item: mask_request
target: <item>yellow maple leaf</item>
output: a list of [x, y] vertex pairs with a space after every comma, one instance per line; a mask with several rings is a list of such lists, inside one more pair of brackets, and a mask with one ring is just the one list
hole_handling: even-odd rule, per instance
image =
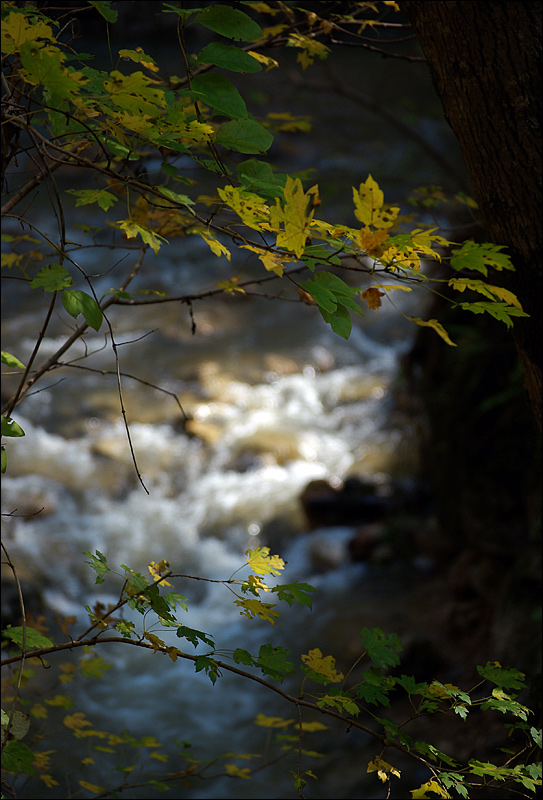
[[[161, 573], [166, 572], [169, 568], [169, 564], [163, 559], [158, 565], [152, 560], [148, 566], [148, 570], [155, 580], [159, 580], [161, 577]], [[173, 585], [166, 580], [162, 580], [161, 585], [170, 587]]]
[[267, 250], [250, 245], [240, 245], [240, 248], [250, 250], [256, 253], [264, 265], [266, 270], [275, 272], [280, 277], [282, 277], [284, 270], [284, 264], [296, 260], [287, 256], [277, 254]]
[[288, 45], [303, 49], [297, 57], [297, 61], [302, 65], [303, 70], [314, 63], [314, 58], [318, 57], [322, 59], [326, 58], [330, 50], [322, 43], [315, 39], [300, 34], [290, 33], [288, 39]]
[[224, 292], [232, 294], [236, 291], [244, 294], [246, 293], [244, 289], [238, 285], [240, 280], [240, 276], [232, 276], [229, 280], [225, 281], [219, 281], [214, 284], [220, 287]]
[[49, 767], [51, 758], [50, 759], [51, 754], [55, 753], [55, 750], [51, 750], [49, 751], [35, 752], [34, 755], [33, 765], [38, 769], [44, 769]]
[[450, 338], [446, 331], [443, 327], [438, 321], [434, 319], [426, 320], [426, 321], [419, 318], [411, 317], [406, 317], [411, 321], [421, 326], [425, 326], [432, 327], [439, 335], [445, 342], [451, 346], [457, 346]]
[[318, 185], [312, 187], [305, 193], [300, 178], [293, 179], [287, 175], [284, 191], [283, 191], [285, 202], [282, 208], [278, 198], [276, 198], [276, 205], [270, 209], [270, 226], [277, 231], [277, 245], [293, 252], [298, 259], [303, 253], [308, 236], [309, 227], [314, 213], [315, 208], [318, 204]]
[[312, 722], [302, 722], [301, 728], [305, 732], [312, 732], [324, 730], [328, 730], [328, 726], [318, 721]]
[[21, 45], [27, 42], [35, 42], [39, 39], [44, 39], [52, 42], [56, 42], [51, 28], [42, 21], [34, 20], [30, 23], [23, 14], [12, 12], [3, 20], [1, 33], [2, 41], [2, 51], [6, 53], [10, 54], [20, 49]]
[[378, 256], [383, 252], [382, 244], [388, 237], [387, 231], [383, 229], [372, 231], [366, 224], [360, 231], [358, 237], [358, 243], [363, 250], [369, 255]]
[[411, 790], [413, 800], [429, 800], [429, 796], [425, 793], [429, 791], [439, 795], [441, 797], [446, 799], [452, 797], [441, 786], [441, 785], [434, 780], [431, 780], [420, 786], [418, 790]]
[[225, 768], [228, 775], [245, 779], [250, 779], [251, 775], [250, 768], [246, 767], [244, 768], [240, 768], [236, 765], [232, 764], [225, 764]]
[[99, 794], [105, 791], [105, 787], [89, 783], [90, 782], [80, 780], [79, 783], [83, 788], [95, 794]]
[[217, 190], [220, 197], [241, 219], [246, 226], [256, 230], [261, 230], [262, 224], [269, 220], [270, 210], [263, 198], [253, 192], [229, 185], [222, 188], [218, 188]]
[[385, 295], [385, 292], [380, 291], [374, 287], [370, 287], [361, 293], [361, 297], [367, 304], [369, 309], [377, 311], [381, 304], [381, 297]]
[[260, 577], [253, 575], [248, 575], [248, 582], [251, 588], [268, 592], [272, 590], [264, 583]]
[[335, 658], [331, 655], [324, 657], [320, 649], [316, 648], [301, 656], [303, 662], [314, 672], [325, 676], [332, 682], [338, 682], [344, 679], [344, 675], [336, 671], [335, 666]]
[[420, 271], [420, 259], [415, 248], [405, 245], [400, 248], [394, 246], [390, 247], [383, 251], [379, 257], [379, 261], [384, 265], [393, 269], [398, 267]]
[[30, 714], [37, 719], [43, 719], [48, 717], [48, 710], [42, 704], [38, 703], [34, 703], [30, 710]]
[[275, 717], [267, 716], [259, 712], [254, 722], [258, 725], [263, 727], [274, 728], [285, 728], [289, 726], [294, 723], [294, 719], [286, 719], [279, 717]]
[[249, 549], [245, 552], [247, 563], [256, 574], [261, 575], [269, 574], [273, 575], [277, 575], [284, 569], [285, 563], [279, 556], [275, 555], [269, 556], [270, 550], [268, 547], [258, 547], [253, 550]]
[[376, 228], [383, 229], [391, 227], [401, 208], [384, 205], [384, 194], [377, 183], [370, 174], [365, 182], [361, 183], [358, 190], [353, 186], [353, 199], [355, 207], [355, 215], [357, 219], [367, 226], [372, 225]]
[[77, 712], [66, 716], [63, 721], [63, 724], [70, 729], [75, 730], [79, 730], [85, 727], [93, 725], [90, 721], [86, 719], [86, 715], [82, 712]]
[[150, 752], [150, 757], [155, 759], [164, 763], [167, 762], [169, 757], [165, 754], [162, 754], [158, 752], [152, 752], [151, 754]]
[[143, 241], [151, 247], [156, 255], [163, 242], [169, 243], [165, 238], [145, 227], [136, 223], [131, 220], [121, 220], [116, 223], [124, 231], [124, 235], [127, 239], [136, 238], [139, 234]]
[[201, 236], [208, 245], [213, 253], [219, 257], [225, 254], [228, 261], [231, 261], [231, 253], [227, 248], [212, 235], [210, 231], [206, 231], [199, 229], [187, 229], [187, 233], [193, 233]]
[[59, 782], [54, 779], [51, 775], [47, 774], [45, 775], [40, 775], [41, 780], [43, 781], [48, 788], [52, 788], [57, 785], [60, 785]]
[[266, 72], [275, 67], [279, 67], [279, 63], [272, 58], [264, 55], [255, 51], [247, 51], [247, 54], [254, 58], [260, 63], [264, 65], [266, 69], [265, 70]]
[[379, 755], [374, 760], [369, 762], [367, 769], [368, 773], [376, 771], [380, 780], [384, 783], [389, 779], [388, 773], [400, 778], [401, 776], [400, 772], [387, 762], [383, 760]]
[[275, 621], [280, 615], [278, 612], [272, 611], [276, 604], [267, 604], [255, 599], [243, 599], [241, 600], [236, 600], [234, 603], [242, 608], [239, 614], [247, 616], [250, 619], [257, 617], [269, 622], [273, 625]]

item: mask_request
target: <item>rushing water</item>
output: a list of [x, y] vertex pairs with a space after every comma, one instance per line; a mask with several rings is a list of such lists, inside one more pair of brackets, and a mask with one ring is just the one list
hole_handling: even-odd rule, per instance
[[[282, 583], [300, 579], [319, 588], [313, 609], [284, 607], [283, 621], [272, 629], [263, 622], [243, 620], [225, 587], [183, 580], [175, 588], [190, 599], [186, 625], [214, 635], [218, 648], [255, 648], [271, 640], [298, 654], [326, 642], [332, 647], [334, 621], [348, 612], [364, 617], [357, 591], [365, 577], [365, 566], [349, 563], [346, 546], [352, 529], [326, 529], [307, 535], [299, 495], [310, 480], [324, 478], [338, 485], [349, 473], [378, 479], [391, 471], [402, 432], [387, 425], [388, 398], [399, 355], [410, 345], [411, 328], [391, 306], [365, 314], [346, 343], [331, 333], [314, 308], [253, 298], [223, 297], [195, 307], [196, 333], [193, 337], [186, 307], [164, 305], [110, 310], [120, 347], [121, 370], [148, 383], [123, 378], [124, 396], [137, 463], [150, 495], [138, 484], [120, 413], [114, 376], [64, 369], [60, 385], [56, 373], [13, 414], [27, 435], [9, 443], [9, 471], [3, 482], [3, 509], [25, 515], [4, 520], [4, 540], [23, 578], [41, 587], [49, 611], [80, 615], [83, 602], [115, 602], [120, 586], [95, 587], [93, 572], [84, 564], [83, 551], [105, 552], [112, 567], [123, 563], [143, 572], [151, 560], [169, 559], [173, 572], [226, 579], [243, 563], [245, 549], [265, 544], [289, 562]], [[263, 752], [267, 732], [252, 725], [257, 712], [290, 717], [293, 712], [264, 691], [249, 690], [243, 682], [226, 674], [215, 687], [189, 665], [114, 645], [107, 653], [115, 668], [100, 682], [75, 681], [77, 709], [87, 712], [99, 727], [153, 734], [163, 743], [190, 738], [196, 750], [210, 757], [225, 752]], [[225, 277], [204, 244], [185, 240], [152, 262], [139, 287], [191, 290]], [[324, 749], [324, 779], [311, 785], [311, 797], [349, 797], [366, 770], [356, 748], [364, 747], [364, 738], [352, 731], [340, 748], [326, 733], [310, 744]], [[353, 169], [364, 178], [377, 164], [353, 144], [357, 118], [352, 108], [339, 101], [327, 126], [342, 118], [350, 162], [329, 137], [329, 154], [318, 163], [337, 203], [340, 181], [348, 202]], [[207, 797], [294, 797], [289, 762], [248, 781], [216, 779], [169, 796]], [[14, 289], [4, 320], [5, 340], [21, 360], [27, 359], [42, 320], [37, 309], [19, 307]], [[92, 357], [76, 364], [112, 371], [113, 357], [101, 334], [91, 334], [85, 344]], [[398, 168], [413, 144], [402, 140], [373, 148], [378, 162], [392, 151]], [[65, 324], [56, 318], [40, 350], [42, 359], [61, 344]], [[289, 147], [289, 157], [305, 169], [313, 154]], [[113, 285], [119, 267], [96, 282], [100, 291]], [[193, 421], [184, 429], [174, 394]], [[106, 252], [99, 271], [115, 266]], [[412, 299], [400, 292], [405, 309], [412, 311]], [[83, 345], [76, 345], [70, 358], [84, 355]], [[412, 173], [412, 186], [424, 179]]]

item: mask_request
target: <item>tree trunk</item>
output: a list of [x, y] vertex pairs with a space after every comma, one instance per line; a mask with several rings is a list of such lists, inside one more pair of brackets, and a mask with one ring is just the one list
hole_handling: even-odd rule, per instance
[[541, 96], [541, 2], [516, 0], [501, 2], [442, 0], [406, 0], [399, 4], [414, 29], [426, 58], [447, 119], [459, 143], [489, 241], [506, 246], [515, 266], [515, 273], [504, 277], [503, 281], [517, 296], [530, 318], [515, 318], [513, 335], [524, 373], [526, 387], [537, 424], [542, 427], [542, 320]]

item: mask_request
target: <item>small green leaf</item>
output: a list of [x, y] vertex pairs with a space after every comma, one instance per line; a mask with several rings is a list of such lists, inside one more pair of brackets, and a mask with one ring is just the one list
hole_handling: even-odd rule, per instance
[[[44, 636], [31, 627], [27, 626], [25, 632], [25, 646], [27, 650], [36, 649], [54, 646], [53, 642], [48, 638]], [[9, 639], [21, 647], [23, 643], [23, 626], [13, 627], [9, 624], [2, 632], [2, 636]]]
[[29, 775], [34, 775], [35, 771], [33, 764], [36, 757], [29, 747], [23, 743], [15, 740], [8, 742], [2, 753], [1, 764], [2, 762], [2, 768], [10, 772], [17, 773], [23, 773]]
[[196, 657], [195, 666], [195, 671], [199, 672], [204, 669], [207, 674], [214, 685], [216, 681], [220, 674], [218, 667], [215, 661], [208, 657], [203, 655]]
[[305, 605], [311, 608], [312, 606], [312, 599], [308, 593], [315, 591], [315, 587], [305, 583], [293, 583], [291, 584], [277, 585], [271, 589], [272, 592], [276, 592], [280, 600], [285, 600], [291, 607], [294, 601], [298, 602], [301, 605]]
[[70, 189], [65, 191], [77, 197], [76, 203], [76, 207], [91, 204], [96, 202], [104, 211], [106, 211], [117, 202], [118, 198], [110, 192], [103, 190], [94, 189], [90, 190], [74, 190]]
[[17, 437], [21, 437], [25, 435], [23, 430], [13, 419], [2, 416], [1, 419], [1, 436]]
[[262, 30], [259, 25], [246, 14], [239, 10], [223, 4], [206, 7], [197, 17], [195, 21], [213, 31], [233, 40], [251, 41], [259, 38], [262, 34]]
[[0, 470], [1, 474], [5, 474], [5, 473], [7, 469], [7, 454], [4, 446], [2, 444], [1, 448], [0, 457]]
[[246, 154], [253, 154], [264, 153], [270, 148], [273, 141], [273, 135], [257, 122], [251, 119], [235, 119], [222, 125], [217, 132], [215, 141], [227, 149]]
[[255, 661], [248, 651], [237, 647], [233, 654], [233, 658], [236, 663], [241, 663], [247, 665], [255, 665]]
[[337, 309], [333, 312], [329, 312], [320, 306], [319, 305], [319, 310], [325, 322], [330, 325], [333, 331], [338, 335], [347, 340], [349, 338], [352, 328], [352, 323], [348, 310], [342, 305], [338, 305]]
[[275, 647], [268, 643], [260, 646], [258, 658], [255, 663], [262, 670], [263, 674], [266, 674], [273, 678], [282, 682], [286, 675], [295, 671], [295, 667], [286, 657], [290, 655], [289, 651], [282, 647]]
[[177, 637], [181, 638], [185, 638], [193, 644], [195, 648], [202, 642], [204, 642], [214, 649], [215, 644], [208, 634], [185, 626], [179, 626], [176, 633]]
[[397, 654], [402, 650], [401, 644], [396, 634], [386, 635], [380, 628], [375, 628], [371, 630], [364, 628], [360, 634], [360, 639], [370, 658], [377, 667], [396, 666], [401, 662]]
[[96, 9], [102, 16], [107, 22], [116, 23], [118, 16], [118, 11], [111, 9], [111, 2], [108, 0], [89, 0], [89, 4], [95, 7]]
[[100, 329], [103, 319], [102, 311], [94, 298], [84, 292], [77, 290], [65, 290], [62, 295], [62, 301], [66, 310], [72, 317], [77, 318], [78, 314], [83, 314], [87, 324], [97, 331]]
[[200, 7], [185, 9], [179, 8], [174, 6], [170, 4], [164, 3], [163, 13], [174, 13], [178, 15], [184, 23], [192, 14], [202, 11], [203, 9]]
[[42, 268], [37, 274], [30, 284], [31, 288], [42, 288], [48, 292], [53, 292], [61, 290], [68, 286], [72, 285], [72, 280], [67, 270], [59, 264], [53, 264]]
[[248, 114], [244, 100], [236, 88], [229, 79], [219, 74], [209, 72], [200, 75], [193, 79], [191, 85], [191, 95], [202, 101], [213, 108], [218, 112], [232, 118], [247, 118]]
[[107, 563], [107, 559], [98, 549], [96, 552], [96, 556], [92, 555], [90, 552], [86, 551], [82, 554], [89, 557], [90, 561], [85, 562], [93, 568], [97, 574], [95, 584], [103, 583], [105, 579], [104, 576], [111, 571]]
[[458, 305], [465, 310], [468, 310], [475, 314], [489, 313], [496, 319], [505, 323], [508, 328], [513, 327], [513, 322], [510, 317], [529, 317], [527, 313], [515, 307], [503, 302], [489, 302], [482, 301], [471, 303], [459, 303]]
[[179, 194], [164, 186], [158, 186], [157, 188], [161, 191], [164, 196], [173, 201], [181, 205], [185, 206], [189, 206], [194, 205], [194, 201], [191, 198], [184, 194]]
[[25, 365], [21, 361], [11, 354], [5, 351], [1, 351], [1, 361], [7, 365], [13, 368], [24, 369]]
[[259, 71], [263, 68], [258, 61], [240, 48], [223, 42], [212, 42], [203, 49], [198, 55], [198, 61], [234, 71], [244, 73], [254, 73]]

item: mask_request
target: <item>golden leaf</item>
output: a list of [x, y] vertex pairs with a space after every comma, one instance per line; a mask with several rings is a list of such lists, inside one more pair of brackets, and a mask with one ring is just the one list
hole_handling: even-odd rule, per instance
[[381, 297], [385, 295], [385, 292], [380, 291], [374, 287], [370, 287], [361, 293], [361, 297], [367, 304], [369, 309], [377, 311], [381, 304]]

